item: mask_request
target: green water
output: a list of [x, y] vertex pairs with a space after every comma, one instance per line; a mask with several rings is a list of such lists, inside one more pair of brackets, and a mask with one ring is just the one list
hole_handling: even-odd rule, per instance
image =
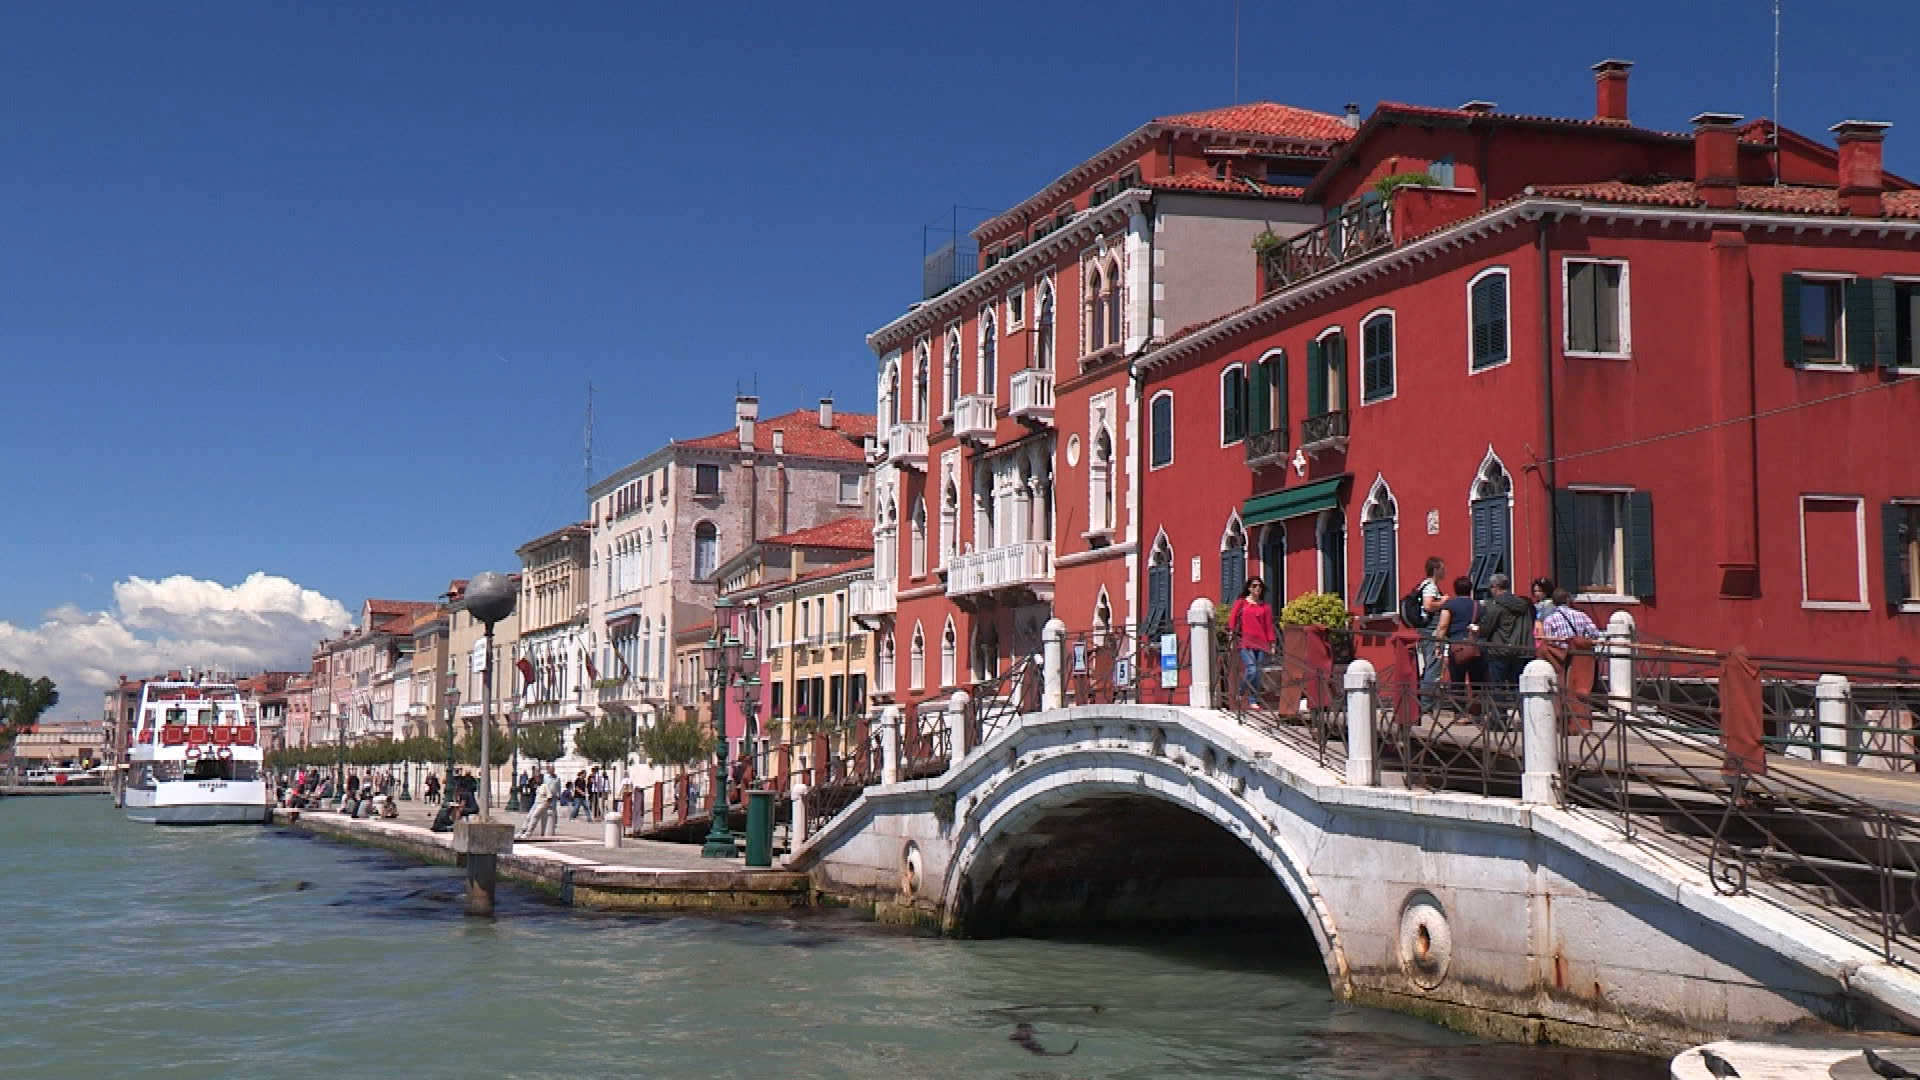
[[[1278, 1077], [1482, 1080], [1664, 1077], [1657, 1061], [1483, 1044], [1399, 1016], [1335, 1004], [1309, 944], [1240, 938], [1086, 943], [946, 940], [883, 930], [841, 914], [745, 919], [600, 917], [553, 905], [539, 895], [504, 886], [497, 921], [464, 919], [459, 872], [262, 827], [163, 829], [130, 823], [101, 798], [7, 798], [0, 805], [0, 1074], [9, 1077], [754, 1077]], [[1022, 1021], [1031, 1025], [1041, 1057], [1010, 1037]]]

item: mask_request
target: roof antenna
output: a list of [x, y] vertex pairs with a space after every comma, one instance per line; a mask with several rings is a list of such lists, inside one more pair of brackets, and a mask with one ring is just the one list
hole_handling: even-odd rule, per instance
[[1772, 93], [1772, 132], [1774, 176], [1773, 181], [1777, 187], [1781, 182], [1780, 118], [1781, 24], [1781, 0], [1773, 0], [1772, 6], [1774, 26], [1773, 72]]

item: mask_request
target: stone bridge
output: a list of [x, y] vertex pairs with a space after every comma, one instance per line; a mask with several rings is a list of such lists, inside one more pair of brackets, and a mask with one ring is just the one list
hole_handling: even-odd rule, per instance
[[[1345, 772], [1333, 772], [1296, 747], [1208, 705], [1205, 685], [1193, 690], [1199, 706], [1101, 705], [1048, 708], [1012, 719], [975, 746], [955, 745], [951, 767], [940, 777], [875, 785], [797, 846], [788, 862], [828, 894], [873, 906], [879, 914], [970, 935], [1033, 934], [1101, 927], [1251, 928], [1290, 936], [1319, 955], [1336, 995], [1508, 1039], [1663, 1052], [1711, 1039], [1805, 1029], [1920, 1028], [1920, 977], [1876, 951], [1757, 895], [1722, 895], [1705, 873], [1558, 803], [1545, 740], [1528, 731], [1526, 789], [1519, 799], [1383, 785], [1371, 750], [1371, 669], [1362, 661], [1348, 671], [1349, 745]], [[1048, 643], [1046, 704], [1060, 702], [1057, 648]], [[889, 779], [897, 775], [897, 743], [888, 743]], [[1554, 723], [1529, 711], [1528, 727]]]

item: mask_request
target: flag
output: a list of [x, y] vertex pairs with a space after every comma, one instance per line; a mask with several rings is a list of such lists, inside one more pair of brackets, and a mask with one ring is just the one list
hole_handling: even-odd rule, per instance
[[599, 678], [597, 670], [592, 657], [591, 650], [583, 648], [581, 653], [586, 672], [589, 680], [597, 682]]
[[535, 670], [529, 659], [522, 657], [515, 661], [515, 665], [522, 675], [524, 681], [523, 685], [531, 685], [535, 680]]
[[621, 673], [620, 677], [624, 681], [632, 679], [632, 674], [623, 651], [617, 648], [614, 651], [614, 657], [619, 661]]

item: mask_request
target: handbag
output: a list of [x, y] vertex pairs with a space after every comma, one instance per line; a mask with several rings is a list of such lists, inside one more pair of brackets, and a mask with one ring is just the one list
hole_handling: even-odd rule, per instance
[[1478, 660], [1481, 656], [1481, 648], [1477, 641], [1469, 639], [1462, 639], [1448, 644], [1448, 657], [1453, 662], [1463, 664]]

